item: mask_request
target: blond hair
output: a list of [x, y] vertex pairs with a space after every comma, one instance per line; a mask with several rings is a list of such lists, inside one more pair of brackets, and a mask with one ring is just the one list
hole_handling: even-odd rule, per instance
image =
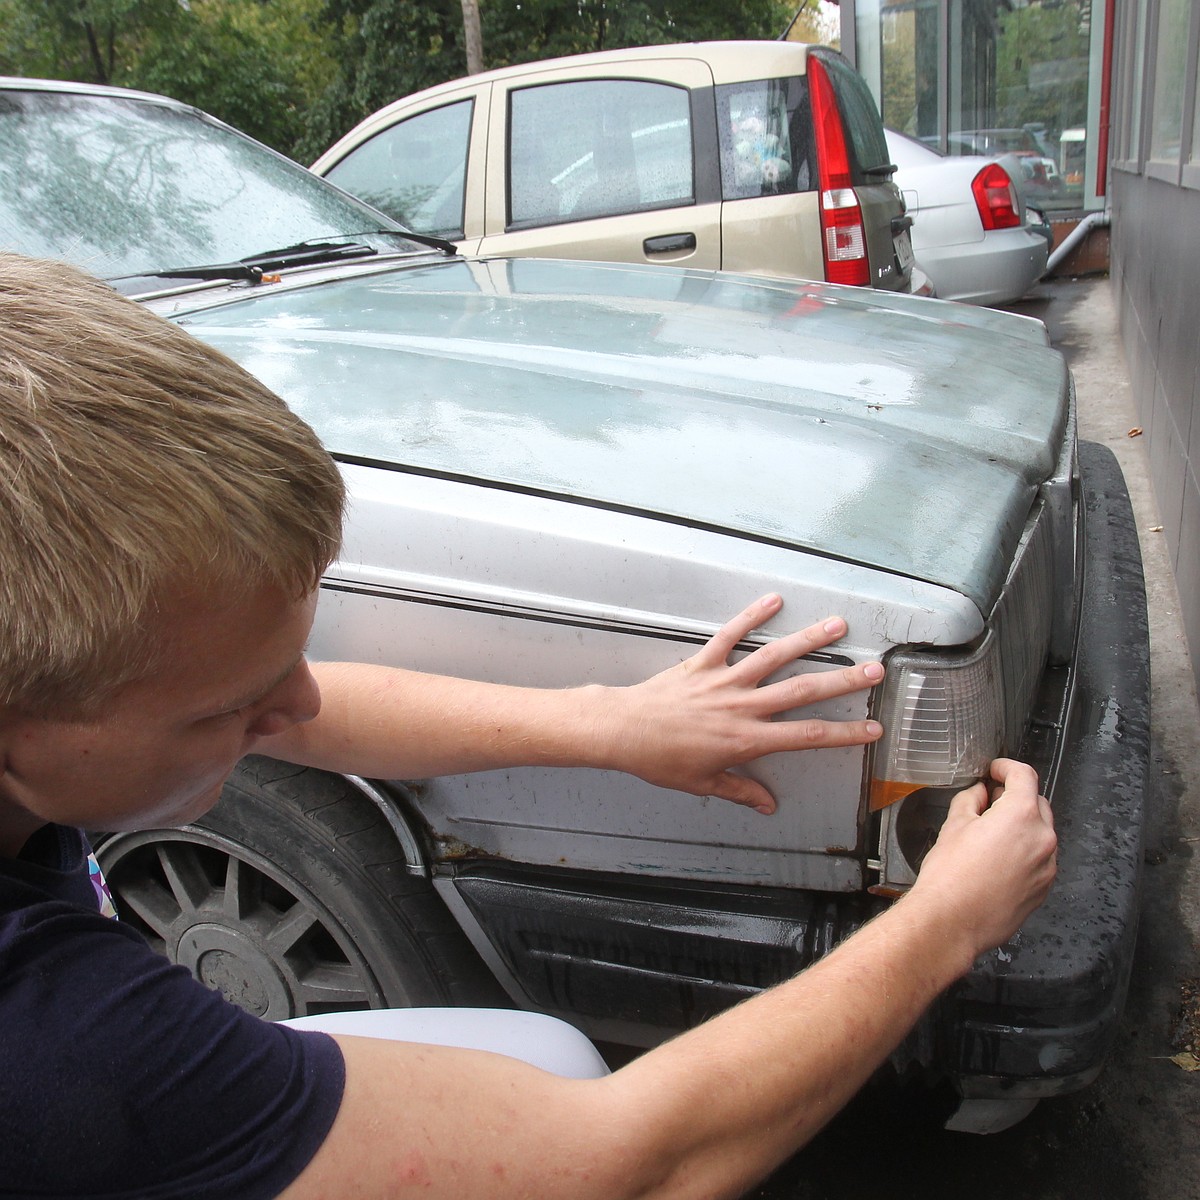
[[162, 639], [152, 635], [157, 609], [180, 587], [228, 599], [271, 584], [297, 599], [313, 589], [339, 547], [344, 495], [338, 470], [313, 433], [276, 395], [227, 357], [71, 266], [0, 253], [0, 705], [39, 715], [93, 712], [116, 688], [152, 669]]

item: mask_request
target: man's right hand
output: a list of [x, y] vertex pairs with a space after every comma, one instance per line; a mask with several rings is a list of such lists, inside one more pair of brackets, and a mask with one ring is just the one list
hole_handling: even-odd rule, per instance
[[911, 902], [944, 907], [947, 929], [959, 930], [966, 940], [971, 959], [1009, 939], [1029, 914], [1043, 902], [1055, 878], [1057, 841], [1050, 806], [1038, 789], [1038, 776], [1031, 767], [1013, 760], [996, 759], [989, 770], [995, 782], [989, 802], [989, 788], [983, 781], [959, 793], [954, 799], [937, 841], [927, 856], [910, 895]]
[[444, 1047], [338, 1037], [346, 1063], [346, 1085], [338, 1115], [325, 1143], [280, 1200], [314, 1200], [333, 1195], [378, 1200], [544, 1197], [566, 1200], [617, 1200], [739, 1196], [808, 1140], [862, 1086], [941, 991], [967, 970], [979, 953], [1004, 941], [1046, 894], [1054, 878], [1055, 837], [1048, 804], [1040, 798], [1034, 770], [1000, 759], [991, 767], [995, 796], [982, 783], [959, 794], [912, 890], [905, 897], [794, 979], [762, 992], [597, 1080], [562, 1079], [505, 1056]]

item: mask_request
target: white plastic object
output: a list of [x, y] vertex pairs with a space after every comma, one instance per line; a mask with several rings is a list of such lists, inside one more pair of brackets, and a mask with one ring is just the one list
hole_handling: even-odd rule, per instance
[[551, 1073], [570, 1078], [596, 1078], [609, 1074], [609, 1068], [591, 1041], [575, 1027], [559, 1019], [542, 1014], [501, 1009], [455, 1008], [407, 1008], [366, 1010], [292, 1018], [279, 1022], [290, 1027], [349, 1036], [377, 1038], [488, 1051], [518, 1059]]

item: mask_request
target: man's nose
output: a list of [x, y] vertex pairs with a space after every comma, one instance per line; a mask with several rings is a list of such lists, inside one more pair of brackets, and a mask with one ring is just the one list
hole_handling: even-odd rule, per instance
[[248, 731], [255, 736], [266, 737], [281, 733], [295, 725], [309, 721], [318, 715], [321, 705], [321, 697], [319, 687], [306, 659], [302, 659], [295, 668], [266, 699], [262, 712], [253, 722]]

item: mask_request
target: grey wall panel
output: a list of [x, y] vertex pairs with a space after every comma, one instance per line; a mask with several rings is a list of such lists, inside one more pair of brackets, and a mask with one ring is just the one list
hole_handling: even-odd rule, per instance
[[1135, 397], [1151, 463], [1152, 477], [1176, 576], [1193, 669], [1200, 679], [1200, 415], [1200, 350], [1200, 190], [1115, 170], [1112, 177], [1112, 273], [1121, 330]]

